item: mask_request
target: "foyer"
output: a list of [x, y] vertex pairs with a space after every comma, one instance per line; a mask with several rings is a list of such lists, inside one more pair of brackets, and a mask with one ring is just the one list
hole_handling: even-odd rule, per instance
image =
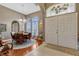
[[79, 4], [77, 3], [1, 3], [0, 6], [0, 56], [78, 56], [79, 54], [79, 16], [78, 18], [79, 14]]

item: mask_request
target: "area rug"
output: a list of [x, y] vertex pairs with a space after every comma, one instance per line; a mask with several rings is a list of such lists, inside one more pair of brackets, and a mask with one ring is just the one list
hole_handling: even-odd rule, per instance
[[13, 49], [20, 49], [29, 47], [35, 44], [37, 42], [33, 39], [25, 41], [23, 44], [16, 44], [14, 40], [13, 44]]

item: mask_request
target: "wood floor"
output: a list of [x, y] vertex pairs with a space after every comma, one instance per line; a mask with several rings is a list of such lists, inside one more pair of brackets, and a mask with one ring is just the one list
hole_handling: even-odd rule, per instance
[[30, 52], [35, 49], [43, 43], [43, 41], [41, 40], [36, 40], [36, 44], [33, 45], [27, 48], [17, 49], [15, 49], [11, 51], [10, 52], [9, 56], [22, 56]]

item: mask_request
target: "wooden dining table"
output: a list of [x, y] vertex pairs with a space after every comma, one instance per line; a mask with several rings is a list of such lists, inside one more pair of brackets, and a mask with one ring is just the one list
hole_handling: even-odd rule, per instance
[[14, 33], [16, 34], [12, 35], [13, 40], [15, 40], [17, 44], [21, 44], [26, 41], [28, 41], [26, 40], [31, 38], [31, 33]]

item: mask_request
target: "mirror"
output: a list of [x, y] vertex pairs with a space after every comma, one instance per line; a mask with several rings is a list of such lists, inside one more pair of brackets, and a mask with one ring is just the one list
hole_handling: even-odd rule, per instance
[[19, 22], [17, 21], [13, 21], [11, 25], [11, 31], [14, 32], [19, 32]]

